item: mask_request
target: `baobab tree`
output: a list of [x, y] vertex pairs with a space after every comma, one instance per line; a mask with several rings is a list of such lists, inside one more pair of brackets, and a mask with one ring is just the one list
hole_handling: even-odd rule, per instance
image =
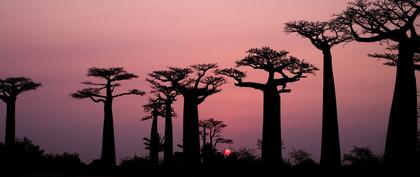
[[205, 101], [207, 97], [221, 91], [220, 87], [226, 82], [224, 78], [213, 74], [209, 75], [210, 72], [214, 72], [218, 67], [217, 64], [197, 64], [185, 68], [169, 67], [168, 70], [156, 71], [149, 74], [152, 79], [166, 84], [168, 86], [172, 87], [183, 96], [184, 100], [183, 117], [183, 144], [184, 158], [186, 165], [196, 165], [200, 163], [200, 153], [199, 128], [198, 105]]
[[6, 123], [5, 142], [5, 146], [9, 148], [14, 146], [15, 140], [15, 114], [16, 102], [18, 95], [22, 93], [27, 91], [34, 90], [41, 86], [41, 84], [33, 81], [29, 78], [23, 77], [8, 77], [10, 78], [0, 79], [0, 99], [6, 103]]
[[81, 83], [92, 87], [90, 87], [83, 89], [71, 94], [72, 97], [78, 99], [90, 99], [96, 103], [104, 103], [104, 112], [103, 135], [102, 144], [101, 161], [104, 166], [111, 167], [115, 167], [116, 163], [115, 146], [115, 142], [113, 120], [113, 112], [112, 108], [113, 100], [116, 98], [127, 95], [144, 95], [144, 92], [136, 89], [132, 89], [126, 92], [114, 94], [115, 89], [122, 85], [118, 82], [121, 81], [129, 80], [139, 77], [132, 73], [125, 71], [123, 67], [100, 68], [96, 67], [92, 67], [88, 69], [87, 76], [101, 79], [106, 81], [102, 83], [96, 83], [87, 81]]
[[[282, 161], [281, 136], [281, 131], [280, 98], [280, 94], [289, 92], [292, 90], [286, 88], [288, 83], [299, 81], [301, 78], [305, 78], [307, 74], [313, 74], [318, 68], [304, 61], [292, 56], [288, 56], [288, 52], [283, 50], [279, 52], [268, 47], [261, 48], [253, 48], [247, 51], [248, 55], [243, 59], [236, 61], [237, 67], [241, 67], [245, 66], [264, 71], [268, 73], [267, 83], [247, 82], [242, 81], [246, 76], [244, 72], [233, 68], [219, 70], [218, 73], [227, 76], [236, 80], [235, 86], [253, 88], [263, 92], [263, 121], [262, 144], [262, 148], [261, 157], [264, 164], [271, 165], [279, 165]], [[281, 77], [276, 78], [277, 74]]]
[[157, 165], [158, 165], [159, 159], [160, 140], [160, 136], [158, 132], [158, 117], [161, 116], [165, 116], [162, 114], [163, 110], [163, 102], [157, 98], [149, 98], [148, 103], [144, 105], [143, 105], [145, 113], [146, 111], [150, 115], [146, 115], [143, 119], [142, 117], [142, 121], [148, 120], [152, 119], [152, 125], [151, 130], [150, 137], [148, 140], [149, 146], [149, 157], [152, 164]]
[[416, 21], [420, 11], [419, 0], [357, 0], [349, 4], [346, 10], [338, 15], [337, 19], [348, 28], [349, 32], [356, 41], [361, 42], [387, 42], [398, 46], [398, 56], [395, 61], [396, 63], [396, 78], [389, 120], [385, 149], [384, 160], [387, 165], [391, 167], [408, 167], [414, 163], [416, 140], [417, 123], [416, 118], [417, 114], [416, 79], [415, 75], [414, 54], [419, 49], [420, 43], [420, 37], [417, 32]]
[[320, 162], [323, 167], [334, 168], [341, 166], [341, 158], [339, 136], [337, 111], [337, 107], [332, 60], [332, 55], [331, 50], [333, 46], [344, 42], [348, 42], [352, 39], [351, 36], [346, 33], [346, 29], [336, 21], [332, 20], [327, 22], [318, 22], [299, 21], [289, 22], [285, 24], [285, 33], [296, 33], [301, 36], [310, 40], [311, 43], [318, 49], [322, 51], [323, 55], [323, 98], [322, 121], [322, 133], [321, 154], [321, 158]]
[[148, 78], [147, 81], [151, 84], [152, 90], [152, 94], [155, 94], [158, 99], [162, 102], [163, 106], [162, 114], [165, 119], [165, 123], [164, 150], [164, 166], [168, 167], [172, 165], [173, 161], [173, 133], [172, 118], [176, 116], [176, 114], [173, 109], [172, 104], [176, 101], [176, 97], [180, 94], [171, 86], [167, 86], [157, 81], [152, 78]]

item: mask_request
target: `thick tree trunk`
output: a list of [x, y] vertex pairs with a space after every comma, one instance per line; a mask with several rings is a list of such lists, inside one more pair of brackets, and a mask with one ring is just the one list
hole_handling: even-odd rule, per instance
[[112, 102], [112, 98], [107, 98], [104, 105], [104, 118], [103, 131], [102, 150], [101, 159], [105, 167], [115, 167], [116, 165], [115, 143], [114, 130], [113, 121]]
[[166, 167], [171, 166], [172, 166], [173, 158], [173, 134], [172, 121], [172, 117], [171, 104], [166, 104], [166, 111], [165, 124], [165, 128], [164, 155], [164, 164]]
[[6, 157], [6, 169], [5, 171], [7, 175], [14, 176], [15, 172], [17, 172], [16, 169], [15, 147], [15, 138], [16, 140], [15, 133], [15, 112], [16, 98], [9, 98], [6, 102], [6, 107], [7, 105], [6, 112], [6, 128], [5, 137]]
[[198, 105], [195, 99], [197, 98], [188, 95], [184, 95], [184, 100], [183, 121], [183, 146], [185, 165], [190, 166], [196, 166], [201, 163], [200, 162], [200, 148], [199, 138], [198, 115]]
[[6, 124], [5, 141], [5, 145], [11, 147], [15, 144], [15, 110], [16, 98], [8, 98], [7, 102], [6, 103], [7, 108], [6, 113]]
[[413, 165], [415, 161], [416, 143], [417, 119], [416, 121], [417, 113], [417, 108], [416, 81], [413, 60], [414, 51], [413, 46], [415, 46], [407, 42], [400, 42], [399, 47], [399, 52], [396, 75], [396, 79], [390, 114], [386, 142], [384, 159], [386, 164], [390, 167], [409, 167]]
[[158, 117], [157, 115], [153, 115], [152, 121], [152, 125], [150, 137], [150, 144], [149, 155], [150, 160], [153, 165], [157, 165], [159, 160], [159, 147], [160, 141], [159, 143], [158, 125]]
[[261, 156], [264, 164], [270, 166], [277, 166], [281, 164], [283, 159], [282, 158], [281, 126], [280, 105], [280, 96], [276, 88], [274, 86], [273, 88], [267, 89], [263, 91], [264, 100], [263, 109], [263, 121], [262, 144], [262, 151]]
[[323, 167], [328, 168], [337, 168], [341, 166], [341, 156], [340, 149], [339, 134], [337, 112], [337, 107], [334, 80], [332, 62], [332, 58], [330, 49], [323, 50], [324, 60], [323, 83], [323, 101], [322, 124], [322, 133], [321, 154], [321, 158], [320, 162]]

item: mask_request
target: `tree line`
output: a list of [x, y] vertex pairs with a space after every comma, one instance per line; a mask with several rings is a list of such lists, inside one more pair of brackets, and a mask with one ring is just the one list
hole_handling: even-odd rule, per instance
[[[328, 21], [294, 21], [285, 23], [284, 32], [296, 34], [309, 40], [323, 55], [323, 99], [322, 118], [321, 167], [328, 169], [337, 169], [342, 165], [339, 135], [336, 96], [332, 60], [332, 47], [343, 43], [356, 42], [368, 43], [375, 42], [386, 42], [391, 53], [373, 54], [369, 56], [388, 60], [385, 64], [396, 67], [396, 78], [386, 138], [384, 161], [389, 168], [414, 168], [416, 153], [417, 131], [417, 93], [415, 71], [419, 70], [420, 37], [416, 30], [419, 26], [416, 22], [420, 9], [419, 0], [356, 0], [349, 3], [346, 9]], [[184, 165], [193, 167], [201, 164], [200, 149], [200, 126], [198, 106], [210, 96], [219, 93], [229, 77], [235, 81], [234, 85], [243, 88], [251, 88], [263, 92], [263, 124], [261, 146], [261, 160], [267, 166], [279, 166], [283, 163], [281, 135], [281, 94], [291, 92], [286, 86], [320, 70], [315, 66], [290, 54], [284, 50], [275, 50], [269, 47], [249, 49], [245, 57], [235, 62], [236, 66], [232, 68], [219, 68], [216, 63], [199, 64], [183, 67], [171, 67], [149, 73], [147, 79], [152, 89], [144, 109], [149, 114], [143, 120], [152, 119], [151, 133], [149, 138], [150, 158], [156, 160], [160, 147], [160, 137], [157, 131], [157, 117], [165, 117], [165, 134], [163, 144], [164, 164], [170, 166], [173, 161], [173, 135], [172, 119], [175, 114], [172, 105], [178, 96], [183, 96], [183, 140], [182, 144]], [[137, 75], [127, 72], [121, 67], [101, 68], [93, 67], [88, 69], [87, 76], [101, 79], [105, 82], [97, 83], [87, 81], [82, 84], [89, 86], [70, 95], [77, 99], [89, 99], [96, 103], [102, 103], [104, 107], [104, 117], [101, 162], [105, 167], [114, 167], [116, 163], [112, 105], [115, 98], [128, 95], [145, 95], [144, 91], [134, 89], [119, 93], [115, 93], [122, 81], [134, 79]], [[11, 77], [0, 80], [0, 98], [7, 104], [6, 117], [6, 145], [12, 153], [15, 137], [15, 102], [20, 93], [38, 88], [41, 84], [25, 77]], [[247, 67], [265, 72], [269, 75], [264, 83], [245, 81], [247, 74], [240, 68]], [[208, 144], [204, 134], [203, 146]], [[216, 142], [212, 142], [208, 145], [213, 147]]]

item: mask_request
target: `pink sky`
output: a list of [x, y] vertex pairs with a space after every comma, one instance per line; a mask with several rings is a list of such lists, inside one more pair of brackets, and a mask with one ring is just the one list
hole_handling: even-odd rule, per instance
[[[283, 32], [283, 23], [292, 20], [327, 20], [334, 14], [345, 8], [347, 0], [326, 0], [318, 1], [296, 0], [221, 0], [205, 1], [185, 0], [173, 1], [155, 0], [151, 1], [125, 0], [74, 0], [70, 1], [42, 0], [35, 1], [3, 0], [0, 4], [0, 77], [27, 76], [44, 84], [39, 90], [21, 95], [17, 104], [17, 137], [28, 137], [51, 153], [78, 152], [86, 163], [100, 156], [102, 125], [102, 106], [87, 100], [73, 100], [68, 94], [83, 87], [80, 82], [88, 79], [85, 75], [88, 67], [95, 66], [102, 67], [121, 66], [139, 75], [139, 79], [125, 82], [127, 88], [149, 89], [144, 77], [147, 73], [170, 66], [186, 66], [192, 64], [217, 62], [222, 67], [234, 66], [234, 61], [246, 55], [245, 51], [251, 48], [266, 46], [290, 51], [292, 55], [302, 58], [322, 68], [322, 54], [310, 42], [295, 35], [288, 35]], [[350, 43], [333, 49], [333, 59], [339, 115], [339, 123], [342, 152], [347, 152], [355, 145], [372, 147], [378, 154], [383, 152], [386, 129], [393, 88], [395, 70], [370, 57], [366, 54], [383, 51], [384, 45]], [[291, 85], [293, 92], [282, 96], [282, 126], [283, 140], [286, 147], [285, 154], [292, 149], [304, 149], [312, 153], [315, 159], [319, 158], [321, 130], [322, 72]], [[243, 147], [256, 148], [257, 138], [261, 136], [262, 118], [262, 95], [257, 90], [233, 87], [231, 83], [223, 87], [224, 91], [209, 98], [200, 107], [200, 119], [214, 118], [225, 121], [228, 126], [224, 136], [234, 139], [234, 144], [227, 147], [236, 148]], [[143, 137], [149, 136], [151, 122], [140, 122], [139, 118], [144, 115], [141, 105], [145, 103], [146, 97], [130, 96], [117, 100], [114, 105], [116, 145], [118, 159], [135, 154], [146, 155], [142, 141]], [[179, 117], [174, 120], [175, 144], [181, 143], [182, 97], [175, 105]], [[0, 142], [4, 139], [5, 103], [0, 103]], [[249, 80], [264, 80], [264, 74], [249, 70]], [[163, 118], [159, 125], [163, 134]]]

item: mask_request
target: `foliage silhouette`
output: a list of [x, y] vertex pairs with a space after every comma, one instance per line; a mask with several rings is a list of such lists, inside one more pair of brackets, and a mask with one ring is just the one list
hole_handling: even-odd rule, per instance
[[223, 138], [222, 135], [222, 131], [228, 126], [222, 121], [215, 120], [212, 118], [205, 120], [200, 120], [199, 123], [200, 132], [200, 136], [202, 140], [202, 151], [203, 161], [204, 163], [208, 163], [213, 162], [217, 151], [217, 148], [216, 148], [218, 144], [232, 144], [234, 140]]
[[200, 120], [199, 122], [200, 132], [200, 136], [202, 140], [203, 145], [205, 144], [209, 144], [212, 149], [216, 149], [216, 147], [219, 143], [224, 144], [232, 144], [234, 140], [224, 138], [221, 136], [222, 132], [227, 126], [223, 121], [219, 121], [212, 118], [205, 120]]
[[[71, 173], [75, 172], [80, 171], [86, 166], [81, 162], [78, 154], [62, 153], [64, 154], [45, 154], [43, 149], [39, 146], [35, 144], [30, 140], [28, 138], [24, 137], [15, 140], [15, 154], [16, 175], [18, 175], [17, 173], [56, 173]], [[4, 158], [0, 158], [0, 177], [3, 172], [7, 170], [4, 164], [7, 163]], [[0, 157], [4, 157], [7, 153], [6, 148], [4, 144], [0, 143]], [[14, 175], [12, 174], [6, 174], [9, 175]]]
[[336, 168], [341, 166], [341, 158], [339, 136], [337, 110], [337, 106], [334, 81], [332, 59], [331, 49], [334, 46], [341, 43], [350, 41], [352, 38], [335, 19], [327, 22], [318, 22], [299, 21], [289, 22], [285, 24], [285, 33], [296, 33], [305, 38], [308, 38], [316, 48], [322, 51], [323, 55], [323, 98], [322, 121], [322, 132], [321, 155], [321, 165], [328, 168]]
[[392, 168], [409, 167], [414, 164], [417, 123], [416, 121], [417, 111], [416, 83], [414, 61], [414, 54], [419, 47], [420, 43], [420, 37], [416, 31], [416, 27], [415, 23], [420, 11], [419, 0], [357, 0], [349, 4], [346, 10], [337, 16], [337, 20], [348, 28], [348, 32], [357, 42], [372, 42], [385, 41], [398, 45], [398, 52], [395, 87], [389, 119], [384, 158], [385, 164]]
[[185, 68], [169, 67], [168, 70], [155, 71], [149, 74], [150, 78], [162, 84], [166, 84], [167, 87], [171, 87], [181, 94], [184, 99], [183, 122], [183, 140], [184, 162], [187, 167], [196, 166], [200, 163], [200, 149], [199, 128], [198, 124], [199, 120], [198, 115], [198, 105], [205, 101], [207, 97], [221, 91], [219, 87], [223, 85], [226, 81], [223, 77], [212, 75], [208, 75], [209, 72], [212, 72], [218, 68], [217, 64], [197, 64]]
[[290, 153], [289, 151], [289, 157], [288, 161], [293, 165], [302, 166], [310, 166], [315, 165], [315, 161], [312, 158], [312, 154], [309, 153], [303, 150], [297, 150], [293, 149]]
[[164, 166], [169, 167], [173, 166], [173, 133], [172, 118], [176, 116], [176, 114], [173, 109], [172, 104], [176, 101], [176, 97], [180, 94], [179, 93], [175, 88], [171, 86], [167, 86], [156, 80], [152, 78], [147, 78], [146, 80], [150, 83], [153, 90], [152, 89], [152, 94], [153, 94], [162, 102], [163, 106], [162, 114], [165, 119], [165, 123], [164, 150]]
[[[318, 68], [304, 61], [300, 60], [295, 57], [289, 56], [287, 51], [276, 51], [268, 47], [264, 47], [262, 48], [254, 48], [247, 51], [248, 56], [240, 60], [236, 61], [237, 67], [247, 66], [258, 70], [262, 70], [268, 73], [268, 78], [266, 83], [244, 82], [243, 79], [246, 76], [244, 72], [233, 68], [218, 70], [218, 73], [232, 78], [236, 81], [235, 86], [242, 87], [247, 87], [259, 90], [263, 92], [264, 103], [263, 107], [263, 122], [262, 145], [262, 161], [267, 165], [276, 165], [281, 164], [282, 160], [280, 114], [280, 94], [289, 92], [292, 90], [286, 88], [288, 83], [299, 81], [302, 78], [306, 78], [305, 74], [313, 74]], [[276, 73], [280, 75], [280, 78], [275, 78]]]
[[[120, 81], [129, 80], [139, 77], [134, 74], [126, 72], [123, 67], [100, 68], [96, 67], [92, 67], [88, 69], [87, 76], [102, 79], [106, 81], [103, 83], [95, 83], [88, 81], [81, 83], [92, 87], [86, 88], [71, 94], [72, 97], [78, 99], [84, 99], [88, 98], [97, 103], [104, 103], [104, 119], [103, 130], [102, 151], [101, 156], [102, 164], [106, 167], [116, 167], [115, 142], [113, 120], [113, 113], [112, 108], [113, 100], [116, 98], [127, 95], [144, 95], [144, 92], [136, 89], [132, 89], [127, 92], [117, 94], [113, 94], [117, 87], [121, 86]], [[105, 94], [101, 94], [102, 91]]]
[[381, 157], [377, 155], [374, 154], [370, 149], [371, 148], [364, 147], [360, 147], [354, 146], [354, 147], [348, 154], [344, 154], [343, 162], [355, 167], [362, 168], [366, 168], [379, 165], [381, 162]]

